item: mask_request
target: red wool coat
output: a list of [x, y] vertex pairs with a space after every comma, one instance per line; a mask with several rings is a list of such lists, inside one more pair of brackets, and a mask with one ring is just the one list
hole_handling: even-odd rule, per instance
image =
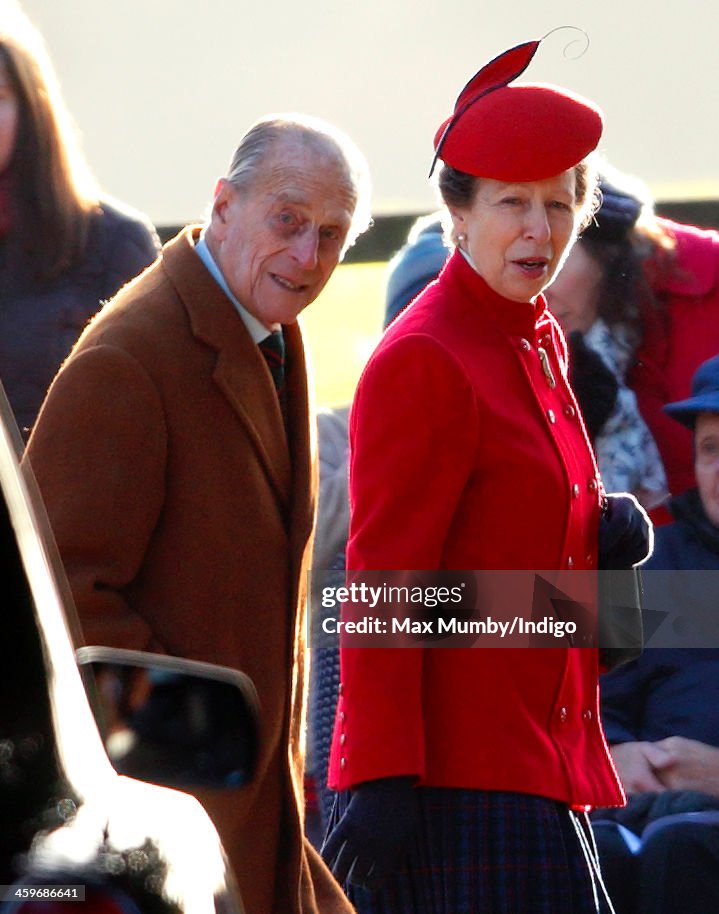
[[[348, 569], [595, 569], [601, 487], [594, 459], [566, 375], [566, 347], [559, 327], [540, 296], [536, 304], [510, 302], [494, 293], [458, 252], [453, 255], [440, 275], [387, 331], [360, 379], [351, 415], [351, 523], [347, 557]], [[344, 649], [341, 653], [341, 689], [330, 767], [330, 784], [343, 790], [365, 780], [395, 775], [416, 775], [424, 785], [530, 792], [579, 806], [620, 804], [624, 797], [609, 756], [599, 720], [597, 652], [593, 649]], [[538, 354], [544, 351], [556, 386], [552, 387]]]
[[353, 910], [315, 851], [302, 839], [302, 725], [305, 587], [315, 491], [303, 344], [297, 324], [285, 327], [289, 434], [285, 431], [275, 388], [266, 364], [235, 309], [195, 253], [192, 240], [199, 230], [186, 229], [164, 248], [160, 260], [105, 307], [83, 335], [51, 387], [26, 451], [44, 498], [80, 616], [86, 643], [155, 650], [239, 668], [251, 676], [258, 690], [261, 709], [260, 755], [256, 780], [240, 790], [197, 793], [217, 825], [235, 871], [248, 914], [348, 914]]

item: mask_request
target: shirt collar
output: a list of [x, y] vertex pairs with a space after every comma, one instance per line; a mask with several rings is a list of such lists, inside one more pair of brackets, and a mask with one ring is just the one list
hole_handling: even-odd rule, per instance
[[[205, 229], [203, 228], [195, 247], [196, 252], [209, 272], [235, 307], [254, 342], [258, 343], [265, 339], [272, 331], [267, 329], [262, 323], [243, 306], [232, 292], [210, 251], [205, 238]], [[271, 329], [279, 329], [279, 326]]]

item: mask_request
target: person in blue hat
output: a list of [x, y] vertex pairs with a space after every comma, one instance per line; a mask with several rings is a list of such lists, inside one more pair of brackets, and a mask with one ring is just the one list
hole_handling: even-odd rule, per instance
[[719, 355], [701, 364], [694, 377], [691, 398], [664, 406], [666, 413], [694, 432], [694, 464], [697, 487], [672, 500], [670, 508], [675, 520], [656, 541], [652, 567], [670, 567], [719, 569]]
[[[604, 876], [619, 914], [665, 914], [680, 910], [685, 914], [717, 910], [719, 903], [719, 633], [714, 641], [702, 637], [700, 645], [647, 649], [639, 659], [601, 678], [601, 707], [605, 730], [615, 763], [629, 797], [628, 807], [619, 811], [599, 811], [594, 825]], [[643, 564], [646, 606], [673, 610], [691, 621], [694, 613], [713, 614], [717, 604], [712, 572], [719, 571], [719, 354], [703, 363], [693, 377], [691, 397], [664, 406], [665, 413], [693, 431], [696, 485], [668, 503], [675, 522], [655, 529], [654, 554]], [[683, 572], [675, 577], [667, 571]]]
[[436, 278], [451, 252], [444, 238], [442, 212], [435, 212], [420, 217], [414, 222], [407, 237], [407, 241], [391, 260], [388, 267], [384, 323], [385, 329], [427, 285]]

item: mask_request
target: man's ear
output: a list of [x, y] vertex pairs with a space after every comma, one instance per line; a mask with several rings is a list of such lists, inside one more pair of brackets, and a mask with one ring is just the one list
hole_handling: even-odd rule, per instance
[[215, 228], [221, 231], [228, 221], [228, 209], [236, 198], [237, 191], [227, 179], [221, 176], [216, 182], [213, 202], [211, 214], [211, 222], [215, 224]]

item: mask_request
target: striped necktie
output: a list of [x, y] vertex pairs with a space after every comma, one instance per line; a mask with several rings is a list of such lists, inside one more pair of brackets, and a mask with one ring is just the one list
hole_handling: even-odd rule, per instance
[[284, 368], [285, 356], [285, 346], [282, 331], [274, 331], [262, 340], [258, 344], [261, 351], [266, 361], [275, 384], [278, 394], [281, 398], [284, 390], [285, 372]]

